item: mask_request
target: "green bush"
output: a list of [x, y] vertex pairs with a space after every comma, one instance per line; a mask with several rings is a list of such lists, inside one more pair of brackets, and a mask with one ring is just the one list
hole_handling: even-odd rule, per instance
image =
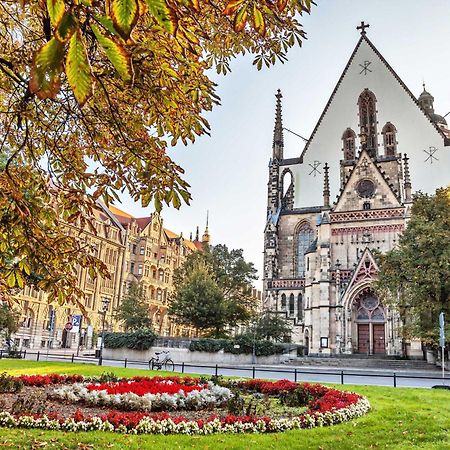
[[[190, 351], [216, 352], [222, 349], [227, 353], [238, 354], [253, 354], [253, 334], [244, 334], [236, 336], [234, 339], [203, 339], [192, 341], [189, 347]], [[284, 346], [280, 344], [275, 344], [269, 341], [264, 340], [260, 340], [255, 342], [255, 350], [256, 356], [268, 356], [282, 353], [284, 349]]]
[[199, 340], [191, 341], [189, 349], [190, 351], [209, 352], [217, 352], [222, 349], [223, 349], [227, 341], [228, 340], [222, 339], [201, 339]]
[[158, 336], [153, 330], [147, 328], [143, 328], [138, 330], [134, 332], [126, 333], [116, 333], [110, 332], [105, 334], [104, 344], [105, 348], [127, 348], [137, 350], [147, 350], [152, 347], [154, 343]]

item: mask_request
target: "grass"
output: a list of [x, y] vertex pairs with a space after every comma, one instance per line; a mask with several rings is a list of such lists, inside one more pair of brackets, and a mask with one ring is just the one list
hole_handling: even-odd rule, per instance
[[[191, 448], [206, 449], [321, 449], [325, 450], [352, 449], [425, 449], [430, 450], [450, 448], [450, 391], [437, 390], [345, 385], [336, 387], [357, 392], [368, 397], [372, 405], [372, 411], [360, 419], [336, 426], [306, 430], [299, 430], [277, 434], [247, 435], [173, 436], [132, 436], [101, 432], [71, 433], [16, 429], [0, 429], [0, 448], [25, 449], [144, 449], [157, 448], [162, 450]], [[5, 371], [14, 375], [22, 373], [79, 373], [87, 375], [99, 374], [106, 370], [121, 376], [148, 375], [149, 371], [52, 362], [35, 362], [16, 360], [0, 360], [0, 372]]]

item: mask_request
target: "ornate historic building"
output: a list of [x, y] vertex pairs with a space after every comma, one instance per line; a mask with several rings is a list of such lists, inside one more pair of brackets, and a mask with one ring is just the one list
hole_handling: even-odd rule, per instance
[[[91, 279], [86, 269], [78, 268], [78, 280], [80, 288], [84, 291], [86, 315], [73, 305], [61, 306], [48, 303], [46, 296], [43, 292], [27, 287], [17, 297], [22, 315], [20, 328], [14, 336], [14, 343], [19, 348], [78, 348], [78, 341], [85, 348], [95, 348], [105, 318], [105, 329], [119, 331], [120, 327], [115, 318], [115, 312], [130, 283], [134, 281], [142, 284], [149, 305], [149, 314], [156, 332], [162, 336], [191, 336], [194, 330], [172, 323], [167, 315], [169, 296], [173, 288], [173, 271], [181, 265], [189, 253], [202, 250], [205, 243], [209, 243], [210, 239], [208, 224], [200, 241], [198, 227], [195, 239], [187, 239], [163, 227], [163, 220], [157, 212], [147, 217], [137, 218], [115, 207], [107, 208], [100, 203], [92, 220], [96, 230], [96, 235], [85, 228], [82, 232], [74, 227], [68, 227], [67, 233], [77, 234], [87, 243], [93, 245], [97, 256], [106, 264], [111, 275], [110, 279]], [[64, 327], [66, 323], [71, 322], [73, 316], [83, 316], [79, 333], [67, 332]], [[103, 305], [108, 305], [104, 315]]]
[[268, 200], [264, 248], [264, 307], [285, 314], [294, 324], [293, 340], [304, 345], [310, 354], [379, 354], [420, 356], [420, 342], [403, 342], [398, 331], [401, 325], [398, 313], [382, 304], [372, 288], [378, 269], [373, 254], [374, 250], [385, 252], [393, 248], [407, 224], [412, 200], [412, 189], [430, 192], [449, 183], [450, 152], [446, 146], [450, 144], [446, 120], [434, 112], [432, 95], [424, 89], [417, 99], [366, 36], [367, 25], [361, 23], [361, 36], [302, 153], [298, 158], [284, 158], [281, 92], [276, 94], [276, 114], [272, 157], [269, 164]]

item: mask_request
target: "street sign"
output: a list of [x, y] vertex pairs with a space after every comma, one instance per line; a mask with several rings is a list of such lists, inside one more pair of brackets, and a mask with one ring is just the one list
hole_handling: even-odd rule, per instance
[[65, 327], [64, 327], [67, 332], [71, 331], [73, 327], [72, 323], [71, 322], [67, 322], [65, 325]]
[[73, 315], [71, 319], [72, 326], [71, 332], [75, 333], [79, 333], [80, 331], [80, 329], [82, 317], [81, 315]]

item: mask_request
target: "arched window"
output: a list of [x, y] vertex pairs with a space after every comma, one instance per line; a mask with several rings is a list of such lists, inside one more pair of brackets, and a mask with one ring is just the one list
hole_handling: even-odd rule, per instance
[[303, 308], [302, 295], [300, 292], [297, 297], [297, 316], [300, 321], [303, 317]]
[[359, 108], [360, 130], [360, 136], [362, 149], [366, 149], [371, 157], [375, 157], [377, 154], [377, 130], [376, 107], [376, 98], [374, 94], [366, 88], [360, 96], [358, 102]]
[[294, 315], [295, 309], [295, 297], [293, 293], [290, 294], [289, 303], [289, 313], [290, 315]]
[[283, 209], [288, 210], [292, 210], [294, 206], [294, 187], [293, 174], [289, 169], [285, 169], [285, 170], [282, 174], [281, 179], [282, 205]]
[[281, 296], [281, 308], [284, 309], [286, 308], [286, 296], [287, 295], [283, 294]]
[[306, 252], [313, 242], [315, 238], [315, 233], [308, 223], [303, 223], [298, 229], [296, 243], [297, 247], [296, 256], [297, 276], [301, 277], [305, 277], [305, 254]]
[[356, 136], [355, 132], [351, 129], [349, 128], [348, 127], [342, 136], [344, 160], [348, 161], [350, 160], [354, 160], [355, 158], [355, 142]]
[[388, 122], [384, 127], [382, 131], [383, 136], [384, 140], [385, 156], [394, 156], [396, 153], [396, 144], [397, 146], [396, 137], [396, 131], [397, 131], [395, 127], [392, 123]]

